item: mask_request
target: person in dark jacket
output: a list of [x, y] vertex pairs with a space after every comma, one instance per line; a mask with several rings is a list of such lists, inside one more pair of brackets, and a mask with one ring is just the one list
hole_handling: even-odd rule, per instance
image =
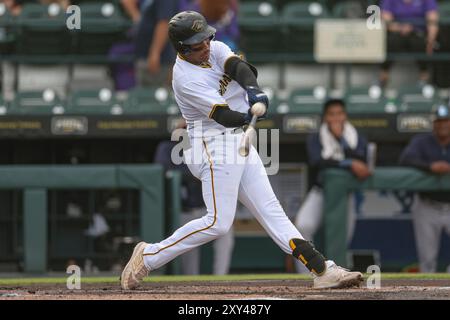
[[[448, 191], [426, 192], [419, 192], [413, 207], [413, 222], [420, 268], [420, 272], [429, 273], [436, 272], [440, 240], [442, 231], [445, 230], [450, 234], [450, 192]], [[401, 154], [400, 160], [400, 164], [410, 166], [438, 175], [450, 174], [450, 115], [449, 108], [444, 105], [440, 105], [437, 109], [434, 115], [433, 128], [433, 132], [418, 135], [413, 138]]]
[[[322, 223], [323, 197], [322, 183], [320, 173], [324, 170], [330, 168], [340, 168], [351, 171], [354, 175], [360, 179], [365, 179], [371, 174], [366, 163], [366, 154], [367, 142], [365, 138], [360, 135], [348, 120], [344, 101], [337, 99], [331, 99], [325, 103], [322, 114], [322, 123], [319, 132], [310, 135], [307, 139], [307, 149], [309, 164], [310, 177], [314, 184], [308, 193], [296, 217], [295, 225], [302, 233], [307, 240], [313, 240], [314, 235]], [[350, 213], [348, 224], [348, 238], [351, 239], [354, 227], [354, 215]], [[308, 271], [300, 263], [296, 263], [297, 271], [301, 273]]]

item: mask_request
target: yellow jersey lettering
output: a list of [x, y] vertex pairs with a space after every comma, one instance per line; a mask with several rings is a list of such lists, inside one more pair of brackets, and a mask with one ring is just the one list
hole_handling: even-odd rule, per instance
[[223, 74], [223, 76], [221, 80], [219, 81], [220, 87], [219, 92], [222, 97], [225, 93], [227, 89], [227, 87], [232, 80], [227, 74]]

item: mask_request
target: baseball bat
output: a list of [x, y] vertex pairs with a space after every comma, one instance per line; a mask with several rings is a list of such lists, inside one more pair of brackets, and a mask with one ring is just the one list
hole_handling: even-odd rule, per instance
[[[251, 111], [253, 115], [248, 127], [243, 136], [239, 147], [239, 154], [243, 157], [247, 157], [249, 153], [250, 149], [250, 145], [252, 144], [252, 138], [256, 133], [255, 127], [258, 116], [261, 116], [265, 111], [266, 107], [263, 103], [259, 102], [257, 102], [252, 106], [252, 110]], [[254, 110], [258, 110], [259, 114], [254, 111]]]

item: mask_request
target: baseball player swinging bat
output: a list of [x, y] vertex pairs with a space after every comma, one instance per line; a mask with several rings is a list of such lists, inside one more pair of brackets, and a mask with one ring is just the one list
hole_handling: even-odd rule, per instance
[[258, 117], [263, 115], [264, 114], [266, 110], [266, 106], [262, 103], [261, 102], [257, 102], [252, 106], [251, 111], [252, 115], [253, 115], [248, 127], [243, 136], [239, 147], [239, 153], [242, 157], [246, 157], [248, 156], [253, 137], [256, 133], [255, 128]]
[[[209, 25], [201, 14], [193, 11], [183, 11], [172, 17], [169, 23], [168, 32], [170, 41], [178, 53], [173, 71], [173, 89], [182, 114], [192, 128], [195, 121], [207, 122], [207, 126], [202, 126], [199, 132], [189, 131], [189, 141], [201, 143], [201, 152], [205, 154], [199, 163], [188, 167], [193, 174], [201, 178], [206, 214], [201, 218], [193, 220], [177, 229], [172, 235], [158, 243], [141, 242], [136, 245], [130, 259], [121, 273], [121, 287], [125, 290], [135, 289], [149, 273], [156, 270], [180, 255], [225, 234], [233, 223], [238, 199], [248, 208], [258, 221], [262, 223], [270, 236], [284, 252], [301, 261], [314, 276], [314, 288], [343, 288], [359, 285], [363, 278], [362, 273], [347, 271], [326, 258], [314, 248], [311, 242], [305, 240], [299, 231], [286, 215], [271, 186], [262, 161], [257, 151], [250, 155], [250, 144], [256, 121], [264, 115], [268, 105], [268, 97], [259, 89], [256, 79], [257, 74], [256, 69], [236, 56], [225, 43], [213, 40], [216, 29]], [[250, 121], [250, 127], [245, 134], [238, 135], [226, 134], [226, 128], [234, 129]], [[238, 163], [222, 160], [235, 160], [236, 151], [256, 161], [245, 161]], [[218, 139], [207, 136], [210, 129], [218, 129], [223, 135]], [[228, 107], [229, 101], [237, 109], [218, 108], [211, 114], [211, 106], [219, 105]], [[243, 148], [235, 145], [235, 141], [243, 138]], [[230, 85], [228, 77], [240, 85]], [[223, 95], [219, 94], [222, 89], [228, 92]], [[229, 115], [222, 119], [221, 114]], [[199, 64], [205, 64], [203, 69]]]

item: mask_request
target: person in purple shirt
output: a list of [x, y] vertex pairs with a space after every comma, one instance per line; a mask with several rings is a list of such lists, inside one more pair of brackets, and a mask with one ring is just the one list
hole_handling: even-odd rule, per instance
[[[439, 29], [438, 25], [439, 15], [436, 0], [382, 0], [380, 4], [382, 12], [382, 19], [387, 23], [388, 35], [388, 41], [387, 45], [389, 53], [398, 52], [423, 52], [432, 55], [436, 45], [436, 39]], [[389, 70], [392, 63], [387, 60], [382, 66], [379, 79], [382, 86], [386, 85], [389, 79]], [[428, 67], [426, 61], [418, 61], [420, 72], [420, 81], [426, 83], [429, 79]]]
[[[420, 272], [427, 273], [436, 272], [437, 268], [437, 261], [441, 234], [444, 229], [450, 236], [450, 191], [446, 190], [429, 192], [422, 191], [418, 193], [418, 197], [416, 197], [412, 212], [413, 223], [420, 268]], [[413, 138], [403, 152], [400, 158], [400, 164], [417, 168], [436, 175], [450, 175], [450, 112], [448, 106], [442, 105], [437, 108], [434, 115], [433, 128], [433, 132], [418, 135]]]

